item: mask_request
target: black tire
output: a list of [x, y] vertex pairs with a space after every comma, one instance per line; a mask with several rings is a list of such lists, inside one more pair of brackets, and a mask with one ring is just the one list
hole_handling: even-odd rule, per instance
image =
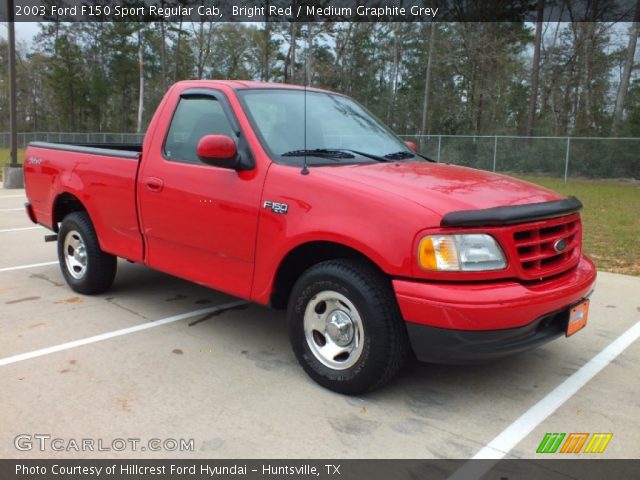
[[[85, 212], [73, 212], [66, 216], [62, 221], [58, 235], [58, 257], [63, 276], [70, 287], [76, 292], [88, 295], [102, 293], [110, 288], [114, 280], [117, 268], [117, 257], [103, 252], [100, 248], [97, 236], [89, 217]], [[65, 241], [69, 240], [65, 252]], [[77, 245], [77, 249], [71, 244]]]
[[[352, 395], [364, 393], [381, 387], [396, 375], [406, 360], [410, 349], [406, 330], [389, 280], [382, 272], [367, 264], [350, 260], [330, 260], [315, 265], [302, 274], [292, 290], [287, 311], [290, 340], [297, 359], [309, 376], [320, 385], [336, 392]], [[352, 349], [352, 353], [342, 353], [332, 358], [334, 349], [327, 355], [322, 351], [326, 345], [340, 349], [349, 337], [349, 332], [354, 332], [353, 339], [347, 346]], [[305, 319], [305, 313], [316, 316], [318, 323], [314, 320]], [[355, 341], [357, 331], [362, 334], [359, 343]], [[320, 330], [324, 321], [328, 321], [323, 334]], [[345, 310], [335, 317], [335, 312]], [[362, 329], [357, 329], [358, 319]]]

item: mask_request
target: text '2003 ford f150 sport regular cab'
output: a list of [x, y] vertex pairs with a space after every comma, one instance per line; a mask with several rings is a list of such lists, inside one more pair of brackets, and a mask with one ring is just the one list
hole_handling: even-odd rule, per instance
[[580, 201], [515, 179], [473, 169], [434, 163], [420, 156], [357, 103], [344, 96], [316, 89], [238, 81], [186, 81], [175, 84], [161, 101], [141, 145], [77, 145], [34, 142], [27, 149], [24, 167], [30, 219], [57, 232], [59, 261], [66, 281], [77, 293], [94, 294], [108, 290], [115, 277], [117, 256], [251, 301], [287, 309], [291, 345], [301, 365], [316, 382], [335, 391], [354, 394], [377, 388], [394, 376], [412, 351], [420, 360], [444, 363], [466, 363], [524, 351], [583, 327], [596, 274], [594, 265], [581, 251]]

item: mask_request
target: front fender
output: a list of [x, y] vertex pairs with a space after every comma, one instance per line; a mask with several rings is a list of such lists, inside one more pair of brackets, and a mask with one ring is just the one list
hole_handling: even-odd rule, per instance
[[261, 207], [256, 247], [254, 279], [252, 291], [252, 300], [262, 303], [268, 302], [278, 268], [287, 254], [299, 246], [311, 242], [330, 242], [346, 246], [364, 255], [390, 276], [411, 276], [412, 244], [415, 234], [424, 227], [428, 211], [415, 203], [359, 185], [343, 185], [341, 180], [321, 173], [320, 169], [312, 169], [310, 175], [302, 176], [297, 168], [273, 165], [269, 172], [263, 193], [262, 206], [267, 202], [287, 203], [286, 214]]

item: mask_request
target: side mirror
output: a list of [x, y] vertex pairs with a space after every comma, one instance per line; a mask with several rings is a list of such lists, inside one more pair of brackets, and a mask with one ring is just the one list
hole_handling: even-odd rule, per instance
[[409, 140], [405, 142], [408, 147], [415, 153], [419, 152], [418, 151], [417, 145], [412, 141]]
[[212, 134], [203, 136], [198, 143], [196, 151], [199, 158], [205, 163], [216, 166], [228, 168], [236, 168], [237, 160], [237, 147], [231, 136]]

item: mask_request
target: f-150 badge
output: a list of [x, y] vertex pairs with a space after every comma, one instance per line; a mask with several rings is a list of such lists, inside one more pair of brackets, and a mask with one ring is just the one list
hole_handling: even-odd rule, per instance
[[287, 214], [288, 210], [288, 204], [284, 203], [280, 203], [271, 201], [265, 201], [263, 205], [264, 208], [271, 209], [274, 213], [281, 214]]

